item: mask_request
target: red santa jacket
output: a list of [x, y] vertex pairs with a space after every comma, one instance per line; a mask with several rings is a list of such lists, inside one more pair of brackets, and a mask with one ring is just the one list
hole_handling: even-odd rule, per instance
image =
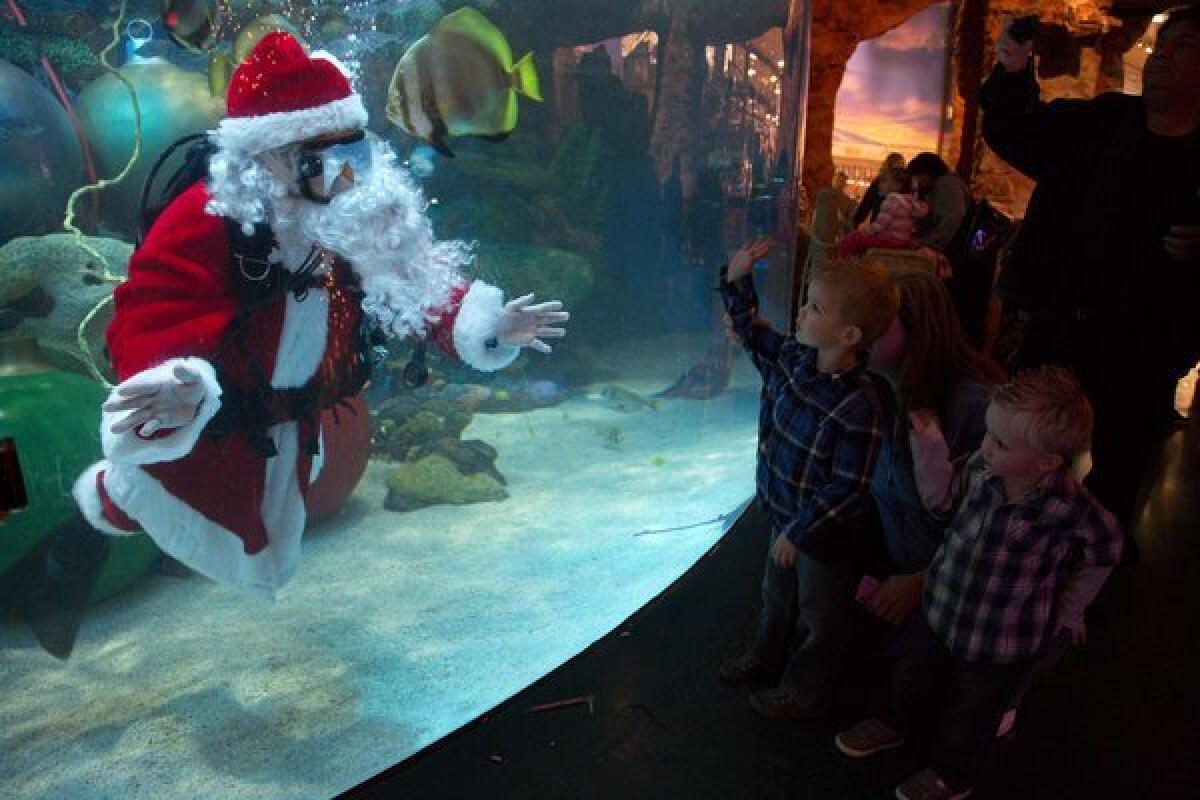
[[[267, 429], [277, 454], [265, 459], [252, 445], [249, 431], [235, 429], [215, 438], [205, 429], [221, 409], [221, 395], [256, 389], [266, 379], [274, 389], [297, 389], [316, 379], [329, 386], [339, 381], [358, 352], [357, 329], [361, 313], [357, 296], [347, 290], [348, 265], [339, 265], [325, 284], [301, 298], [282, 292], [248, 317], [239, 347], [228, 336], [240, 306], [234, 295], [232, 253], [227, 221], [207, 214], [208, 190], [199, 183], [181, 195], [163, 213], [130, 261], [128, 278], [114, 293], [115, 314], [107, 334], [110, 356], [119, 381], [155, 375], [169, 376], [176, 365], [185, 362], [201, 375], [207, 394], [191, 424], [146, 437], [136, 430], [118, 436], [109, 428], [127, 412], [104, 413], [102, 437], [106, 459], [90, 468], [76, 483], [75, 496], [86, 516], [98, 529], [115, 534], [144, 529], [164, 551], [209, 577], [254, 592], [270, 594], [290, 577], [297, 565], [304, 520], [303, 495], [320, 468], [320, 454], [309, 456], [303, 443], [318, 437], [309, 420], [283, 421]], [[501, 291], [479, 281], [459, 286], [425, 333], [478, 369], [497, 369], [512, 361], [517, 349], [486, 347], [502, 308]]]

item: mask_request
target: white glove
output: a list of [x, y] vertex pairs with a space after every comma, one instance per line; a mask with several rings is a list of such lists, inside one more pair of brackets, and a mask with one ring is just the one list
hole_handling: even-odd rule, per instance
[[167, 379], [133, 377], [116, 387], [116, 393], [121, 399], [110, 400], [102, 406], [105, 412], [131, 411], [111, 426], [112, 434], [122, 434], [141, 425], [143, 435], [151, 435], [160, 429], [181, 427], [194, 419], [201, 404], [205, 398], [206, 390], [198, 372], [181, 365], [174, 368], [172, 377]]
[[561, 338], [565, 336], [565, 329], [560, 327], [546, 327], [553, 324], [566, 322], [569, 318], [569, 313], [562, 310], [562, 302], [554, 301], [531, 305], [535, 294], [531, 293], [510, 301], [505, 305], [498, 323], [496, 333], [499, 343], [506, 346], [530, 347], [543, 353], [552, 353], [551, 347], [544, 342], [542, 338]]

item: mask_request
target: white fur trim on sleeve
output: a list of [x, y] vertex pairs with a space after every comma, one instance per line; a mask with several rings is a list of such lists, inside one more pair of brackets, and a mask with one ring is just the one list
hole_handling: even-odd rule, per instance
[[[102, 413], [101, 436], [104, 454], [108, 460], [118, 464], [141, 465], [174, 461], [190, 453], [208, 423], [221, 407], [220, 397], [222, 392], [212, 365], [201, 358], [172, 358], [157, 366], [137, 374], [134, 378], [169, 380], [176, 366], [185, 366], [199, 374], [205, 389], [205, 394], [195, 417], [190, 423], [172, 430], [170, 434], [155, 438], [141, 438], [134, 429], [118, 435], [111, 432], [111, 426], [128, 415], [129, 411]], [[108, 400], [117, 399], [115, 388]]]
[[126, 531], [111, 524], [104, 515], [102, 502], [96, 485], [98, 474], [111, 468], [111, 462], [100, 461], [88, 468], [74, 483], [72, 493], [79, 509], [89, 524], [98, 531], [109, 535], [120, 536], [133, 535], [138, 531]]
[[503, 291], [482, 281], [475, 280], [462, 300], [453, 325], [452, 335], [455, 351], [464, 362], [478, 370], [488, 372], [505, 368], [515, 360], [520, 348], [513, 346], [500, 346], [490, 349], [485, 345], [488, 339], [495, 337], [499, 322], [503, 312]]

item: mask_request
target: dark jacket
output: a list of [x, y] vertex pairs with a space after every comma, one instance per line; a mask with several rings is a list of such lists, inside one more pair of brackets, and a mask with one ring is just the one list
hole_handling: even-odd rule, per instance
[[954, 261], [959, 255], [952, 247], [972, 209], [973, 203], [969, 188], [956, 174], [949, 172], [936, 178], [923, 199], [928, 203], [929, 211], [923, 221], [913, 242], [918, 246], [927, 247], [947, 255]]
[[1006, 299], [1036, 314], [1061, 318], [1103, 320], [1113, 336], [1145, 338], [1145, 325], [1155, 325], [1155, 339], [1171, 351], [1174, 366], [1190, 357], [1194, 364], [1200, 339], [1195, 305], [1200, 287], [1200, 270], [1196, 264], [1180, 264], [1167, 258], [1161, 239], [1171, 224], [1180, 224], [1200, 185], [1200, 131], [1186, 137], [1157, 137], [1147, 129], [1142, 98], [1110, 92], [1089, 100], [1065, 99], [1043, 104], [1031, 71], [1011, 74], [998, 67], [980, 90], [984, 139], [1001, 158], [1037, 182], [1018, 237], [1012, 247], [999, 287]]

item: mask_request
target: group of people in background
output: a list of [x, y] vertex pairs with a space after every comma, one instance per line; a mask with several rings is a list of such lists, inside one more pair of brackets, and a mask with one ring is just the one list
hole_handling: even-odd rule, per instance
[[877, 648], [894, 658], [889, 701], [876, 715], [838, 734], [835, 745], [848, 756], [862, 758], [915, 739], [930, 742], [929, 766], [896, 788], [901, 800], [963, 798], [970, 794], [991, 742], [1011, 727], [1031, 675], [1085, 636], [1085, 611], [1117, 564], [1135, 560], [1134, 519], [1147, 468], [1171, 418], [1174, 385], [1200, 354], [1200, 43], [1200, 5], [1172, 11], [1145, 67], [1143, 96], [1108, 94], [1091, 100], [1039, 101], [1031, 45], [1001, 34], [995, 70], [981, 90], [984, 138], [997, 153], [1038, 183], [997, 287], [1024, 330], [1009, 371], [969, 343], [946, 280], [931, 268], [882, 266], [861, 253], [879, 246], [950, 251], [973, 205], [967, 186], [934, 154], [890, 159], [854, 214], [856, 228], [827, 259], [811, 262], [793, 337], [778, 333], [760, 318], [751, 265], [765, 256], [772, 242], [757, 239], [733, 254], [720, 288], [734, 331], [762, 376], [756, 495], [771, 528], [756, 636], [746, 649], [720, 666], [726, 684], [762, 684], [749, 703], [762, 716], [810, 720], [826, 714], [838, 677], [855, 654], [864, 626], [875, 628]]

